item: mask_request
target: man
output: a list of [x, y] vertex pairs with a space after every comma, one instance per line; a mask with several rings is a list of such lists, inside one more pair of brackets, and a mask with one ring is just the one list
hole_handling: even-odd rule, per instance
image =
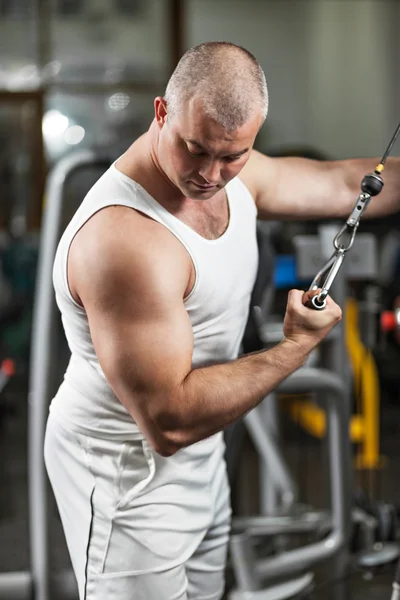
[[[291, 290], [284, 322], [284, 340], [273, 349], [237, 358], [248, 313], [249, 300], [257, 270], [256, 219], [346, 217], [352, 208], [363, 175], [377, 165], [372, 160], [322, 163], [303, 159], [271, 159], [252, 150], [254, 139], [267, 114], [268, 97], [264, 74], [254, 57], [242, 48], [226, 43], [209, 43], [198, 46], [184, 55], [170, 80], [164, 98], [155, 98], [155, 116], [147, 133], [136, 141], [91, 189], [61, 238], [54, 266], [54, 285], [72, 355], [64, 380], [52, 403], [47, 429], [45, 455], [47, 468], [57, 501], [82, 600], [118, 599], [215, 600], [222, 597], [230, 513], [222, 430], [257, 405], [276, 385], [300, 366], [341, 317], [340, 308], [329, 298], [325, 311], [314, 311], [304, 306], [311, 293]], [[393, 211], [399, 202], [399, 163], [392, 161], [379, 203], [380, 213]]]

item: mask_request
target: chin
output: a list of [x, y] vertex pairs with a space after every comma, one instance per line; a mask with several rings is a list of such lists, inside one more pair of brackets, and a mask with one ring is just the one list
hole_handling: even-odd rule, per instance
[[218, 184], [212, 186], [211, 189], [206, 189], [208, 188], [203, 189], [192, 183], [188, 183], [190, 184], [186, 184], [187, 189], [190, 190], [190, 194], [194, 194], [197, 196], [202, 197], [206, 196], [211, 197], [217, 193], [221, 188], [222, 186]]
[[190, 196], [188, 197], [198, 200], [207, 200], [213, 197], [219, 190], [219, 188], [215, 188], [217, 189], [203, 191], [199, 190], [195, 191], [191, 191]]

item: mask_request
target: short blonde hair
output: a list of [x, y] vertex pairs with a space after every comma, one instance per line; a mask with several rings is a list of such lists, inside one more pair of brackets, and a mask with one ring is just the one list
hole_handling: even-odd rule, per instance
[[269, 102], [267, 85], [264, 72], [261, 66], [254, 56], [247, 50], [238, 45], [227, 42], [207, 42], [194, 47], [187, 51], [180, 60], [168, 83], [165, 94], [165, 99], [167, 103], [167, 120], [172, 119], [182, 108], [183, 104], [195, 96], [199, 98], [206, 113], [215, 121], [229, 131], [236, 130], [247, 122], [260, 111], [263, 122], [267, 115]]

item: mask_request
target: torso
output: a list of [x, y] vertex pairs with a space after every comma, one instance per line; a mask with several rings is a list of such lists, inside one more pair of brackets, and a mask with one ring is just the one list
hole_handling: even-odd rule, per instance
[[[71, 267], [76, 276], [75, 291], [93, 304], [103, 300], [105, 291], [109, 301], [119, 296], [119, 289], [95, 279], [92, 287], [92, 275], [96, 278], [97, 263], [106, 260], [108, 251], [117, 250], [118, 264], [112, 258], [110, 266], [119, 264], [121, 274], [131, 275], [138, 286], [137, 277], [142, 277], [143, 285], [152, 284], [152, 265], [162, 259], [167, 271], [161, 273], [163, 286], [174, 286], [174, 298], [183, 300], [179, 310], [185, 310], [193, 333], [192, 370], [208, 364], [233, 360], [237, 357], [247, 318], [251, 292], [257, 272], [256, 210], [253, 196], [238, 178], [226, 185], [226, 193], [213, 198], [218, 219], [210, 227], [207, 213], [184, 212], [178, 219], [163, 207], [128, 176], [116, 173], [113, 165], [89, 191], [64, 233], [58, 247], [53, 272], [55, 291], [72, 357], [61, 388], [52, 404], [52, 410], [63, 422], [87, 435], [94, 435], [112, 439], [143, 439], [143, 435], [110, 387], [96, 353], [93, 333], [87, 312], [75, 292], [71, 298]], [[204, 239], [201, 234], [213, 237], [223, 232], [228, 222], [227, 198], [230, 212], [228, 229], [215, 240]], [[161, 276], [159, 269], [153, 272], [155, 277]], [[140, 268], [142, 259], [146, 265], [146, 270]], [[132, 309], [137, 298], [132, 296]], [[99, 327], [107, 326], [102, 319]]]
[[143, 163], [143, 158], [147, 153], [144, 148], [145, 136], [141, 136], [116, 163], [117, 169], [138, 183], [167, 210], [203, 237], [210, 240], [217, 239], [225, 232], [229, 223], [229, 208], [225, 191], [221, 190], [207, 201], [201, 202], [187, 198], [179, 203], [169, 201], [162, 192], [162, 187], [154, 183], [154, 177], [148, 173], [148, 165]]

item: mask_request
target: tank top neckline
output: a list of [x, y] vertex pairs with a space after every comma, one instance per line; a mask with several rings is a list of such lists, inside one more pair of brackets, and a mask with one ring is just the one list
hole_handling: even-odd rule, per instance
[[227, 226], [222, 234], [218, 238], [212, 239], [205, 238], [188, 225], [181, 220], [163, 206], [140, 184], [125, 174], [115, 166], [119, 159], [118, 157], [111, 165], [111, 169], [115, 173], [131, 186], [139, 191], [147, 202], [161, 215], [167, 216], [176, 222], [195, 237], [199, 239], [203, 242], [211, 245], [219, 243], [226, 239], [230, 234], [233, 227], [233, 221], [232, 200], [226, 185], [224, 188], [228, 204], [229, 219]]

